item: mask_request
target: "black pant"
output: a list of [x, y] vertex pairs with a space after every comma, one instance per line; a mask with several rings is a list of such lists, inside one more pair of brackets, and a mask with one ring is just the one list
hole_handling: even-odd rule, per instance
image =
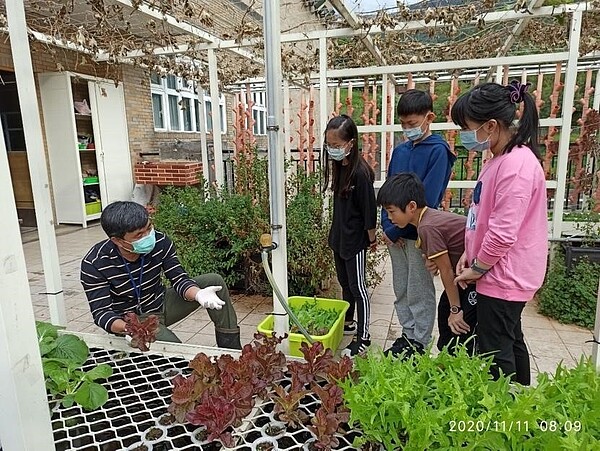
[[478, 293], [477, 321], [478, 319], [477, 331], [479, 352], [483, 354], [488, 353], [493, 353], [493, 364], [490, 370], [493, 377], [497, 379], [501, 370], [506, 375], [510, 375], [511, 379], [523, 385], [529, 385], [531, 380], [529, 355], [527, 347], [524, 341], [521, 323], [521, 315], [526, 302], [507, 301]]
[[478, 296], [475, 290], [475, 285], [469, 285], [465, 290], [458, 286], [461, 307], [464, 321], [469, 325], [470, 329], [468, 333], [458, 335], [453, 333], [448, 324], [448, 319], [450, 315], [450, 306], [449, 299], [445, 290], [442, 292], [438, 306], [438, 325], [439, 337], [437, 342], [437, 346], [439, 350], [446, 346], [451, 354], [454, 354], [457, 344], [465, 344], [469, 354], [473, 355], [475, 348], [475, 339], [470, 337], [474, 335], [477, 322], [477, 304]]
[[361, 339], [369, 339], [369, 329], [370, 303], [367, 291], [366, 278], [366, 250], [361, 250], [352, 258], [345, 260], [338, 253], [334, 252], [334, 259], [337, 277], [342, 290], [343, 300], [347, 301], [350, 305], [346, 313], [345, 319], [348, 323], [353, 320], [356, 307], [357, 307], [357, 337]]

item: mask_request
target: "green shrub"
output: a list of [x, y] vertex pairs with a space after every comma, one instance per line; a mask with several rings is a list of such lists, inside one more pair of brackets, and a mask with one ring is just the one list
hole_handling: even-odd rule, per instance
[[324, 204], [323, 195], [319, 192], [320, 184], [320, 173], [308, 174], [304, 171], [300, 171], [295, 175], [289, 178], [286, 189], [287, 197], [286, 219], [287, 223], [287, 245], [289, 284], [289, 295], [312, 296], [319, 293], [323, 282], [330, 280], [335, 274], [332, 252], [328, 245], [328, 235], [331, 223], [331, 216], [324, 213]]
[[[270, 232], [268, 174], [266, 159], [258, 157], [255, 152], [241, 157], [235, 163], [235, 186], [231, 193], [226, 190], [218, 192], [204, 184], [199, 188], [187, 187], [167, 187], [161, 194], [160, 201], [154, 220], [157, 229], [166, 232], [175, 242], [181, 263], [190, 275], [214, 272], [221, 274], [228, 285], [248, 291], [267, 294], [271, 292], [260, 261], [259, 250], [259, 235]], [[320, 175], [300, 171], [287, 182], [287, 242], [289, 294], [310, 296], [320, 294], [322, 284], [334, 275], [333, 259], [327, 241], [330, 224], [330, 217], [323, 214], [323, 196], [319, 193]]]
[[204, 190], [191, 187], [168, 187], [161, 193], [159, 206], [154, 218], [154, 223], [158, 229], [168, 234], [174, 242], [182, 265], [191, 276], [211, 272], [215, 272], [223, 276], [228, 286], [235, 286], [256, 291], [264, 290], [264, 282], [247, 276], [257, 272], [258, 263], [253, 262], [250, 255], [258, 250], [259, 235], [268, 231], [268, 214], [263, 209], [254, 207], [251, 195], [224, 192], [218, 193], [213, 192], [211, 196], [206, 196]]
[[598, 285], [600, 277], [600, 265], [583, 260], [581, 260], [567, 272], [564, 251], [558, 246], [547, 273], [544, 284], [538, 294], [539, 305], [538, 306], [539, 312], [563, 323], [574, 324], [591, 329], [594, 325], [597, 300]]

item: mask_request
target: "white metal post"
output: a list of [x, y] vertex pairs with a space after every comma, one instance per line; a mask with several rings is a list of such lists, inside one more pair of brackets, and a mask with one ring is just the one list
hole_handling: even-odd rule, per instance
[[[382, 95], [381, 118], [381, 125], [387, 125], [388, 107], [388, 101], [387, 101], [389, 90], [389, 84], [388, 75], [384, 74], [382, 77]], [[380, 134], [380, 166], [381, 180], [385, 180], [387, 173], [386, 161], [387, 157], [387, 143], [388, 133], [384, 132]]]
[[595, 89], [593, 95], [592, 108], [597, 111], [599, 110], [600, 106], [600, 70], [598, 70], [596, 74], [596, 80]]
[[[266, 0], [264, 4], [264, 22], [265, 63], [267, 106], [267, 125], [269, 168], [269, 182], [271, 225], [273, 242], [279, 246], [272, 251], [272, 263], [274, 280], [286, 301], [288, 296], [287, 253], [287, 244], [285, 207], [285, 177], [283, 151], [280, 140], [281, 136], [281, 121], [282, 113], [280, 100], [282, 92], [280, 25], [280, 0]], [[280, 336], [289, 331], [288, 318], [282, 306], [275, 299], [275, 293], [273, 293], [274, 311], [275, 315], [274, 330]], [[283, 344], [283, 351], [287, 353], [289, 344], [286, 340]]]
[[[36, 333], [33, 310], [24, 255], [22, 246], [6, 149], [4, 140], [0, 138], [0, 208], [4, 215], [0, 223], [0, 285], [2, 292], [0, 299], [0, 387], [0, 409], [2, 419], [0, 423], [0, 436], [4, 449], [31, 451], [55, 449], [50, 421], [49, 410]], [[0, 122], [0, 136], [3, 136], [2, 126]]]
[[201, 153], [202, 169], [203, 177], [206, 183], [210, 181], [210, 171], [208, 153], [206, 124], [205, 91], [199, 84], [197, 88], [198, 96], [198, 106], [199, 110], [198, 112], [200, 131]]
[[[319, 114], [319, 136], [316, 138], [320, 140], [319, 147], [323, 147], [324, 134], [329, 118], [327, 103], [327, 96], [328, 92], [327, 83], [327, 42], [326, 38], [320, 38], [319, 41], [319, 105], [320, 109]], [[321, 148], [321, 154], [325, 151]]]
[[[594, 336], [594, 340], [592, 346], [592, 359], [595, 364], [597, 371], [600, 371], [600, 347], [598, 342], [600, 339], [600, 281], [599, 286], [597, 300], [595, 321]], [[600, 70], [598, 70], [596, 76], [596, 82], [592, 106], [594, 110], [598, 111], [600, 107]]]
[[222, 152], [222, 133], [223, 125], [221, 122], [219, 89], [218, 84], [217, 61], [216, 55], [214, 50], [208, 49], [209, 76], [210, 92], [211, 101], [213, 150], [215, 170], [215, 178], [218, 186], [222, 186], [224, 182], [223, 157]]
[[569, 43], [569, 55], [566, 68], [565, 77], [565, 87], [563, 95], [562, 116], [562, 120], [559, 143], [557, 169], [557, 184], [553, 209], [552, 228], [552, 238], [560, 238], [562, 231], [562, 219], [564, 207], [564, 199], [566, 191], [567, 175], [567, 169], [573, 109], [575, 89], [577, 74], [577, 67], [582, 19], [582, 11], [575, 11], [572, 16]]
[[47, 164], [45, 155], [37, 94], [34, 78], [23, 0], [6, 0], [6, 10], [12, 54], [26, 145], [29, 170], [34, 201], [37, 226], [42, 259], [43, 269], [51, 322], [58, 325], [67, 325], [67, 319], [64, 304], [63, 291], [55, 232]]
[[288, 80], [283, 80], [283, 99], [284, 103], [283, 110], [284, 122], [283, 129], [284, 145], [285, 155], [285, 159], [291, 161], [292, 157], [291, 150], [291, 139], [289, 139], [293, 137], [293, 125], [290, 119], [290, 88]]

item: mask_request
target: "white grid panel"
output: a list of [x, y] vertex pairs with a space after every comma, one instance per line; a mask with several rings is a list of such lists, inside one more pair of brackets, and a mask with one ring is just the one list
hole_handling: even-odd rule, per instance
[[[84, 371], [103, 362], [113, 367], [113, 375], [106, 381], [101, 382], [109, 391], [109, 400], [103, 407], [88, 413], [77, 404], [67, 409], [56, 403], [52, 408], [51, 421], [57, 451], [98, 450], [102, 451], [137, 450], [142, 443], [147, 451], [181, 450], [209, 450], [226, 449], [216, 442], [199, 442], [195, 435], [203, 428], [189, 424], [160, 425], [159, 418], [166, 414], [171, 398], [173, 372], [187, 374], [192, 371], [188, 366], [189, 361], [182, 357], [165, 356], [158, 354], [125, 353], [120, 351], [91, 348], [90, 357], [83, 367]], [[294, 429], [289, 428], [279, 436], [272, 438], [265, 433], [265, 426], [273, 421], [273, 402], [269, 400], [262, 403], [257, 399], [257, 405], [239, 428], [234, 430], [233, 435], [236, 445], [233, 450], [253, 450], [252, 444], [266, 439], [277, 441], [274, 450], [292, 451], [306, 449], [306, 445], [315, 436], [305, 427]], [[347, 428], [339, 436], [339, 450], [353, 450], [352, 441], [361, 433]], [[307, 415], [312, 416], [319, 406], [320, 400], [310, 393], [300, 401], [301, 408]], [[164, 433], [158, 440], [145, 440], [145, 432], [156, 427]], [[291, 382], [286, 378], [279, 382], [286, 388]]]

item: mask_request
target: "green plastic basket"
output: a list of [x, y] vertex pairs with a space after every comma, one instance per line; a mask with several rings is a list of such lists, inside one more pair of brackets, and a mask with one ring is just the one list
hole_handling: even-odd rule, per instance
[[97, 202], [86, 203], [85, 206], [86, 210], [86, 214], [89, 215], [100, 213], [102, 209], [101, 201], [95, 201]]
[[[330, 348], [335, 352], [342, 340], [345, 314], [350, 305], [346, 301], [333, 299], [295, 296], [288, 298], [288, 304], [295, 307], [303, 304], [308, 301], [316, 300], [318, 307], [337, 310], [338, 317], [327, 335], [311, 336], [313, 340], [321, 342], [325, 348]], [[302, 342], [309, 342], [301, 333], [289, 333], [289, 349], [292, 356], [302, 357], [303, 355], [300, 350], [300, 346]], [[269, 315], [257, 326], [258, 332], [268, 335], [272, 335], [273, 329], [274, 319], [273, 315]]]

